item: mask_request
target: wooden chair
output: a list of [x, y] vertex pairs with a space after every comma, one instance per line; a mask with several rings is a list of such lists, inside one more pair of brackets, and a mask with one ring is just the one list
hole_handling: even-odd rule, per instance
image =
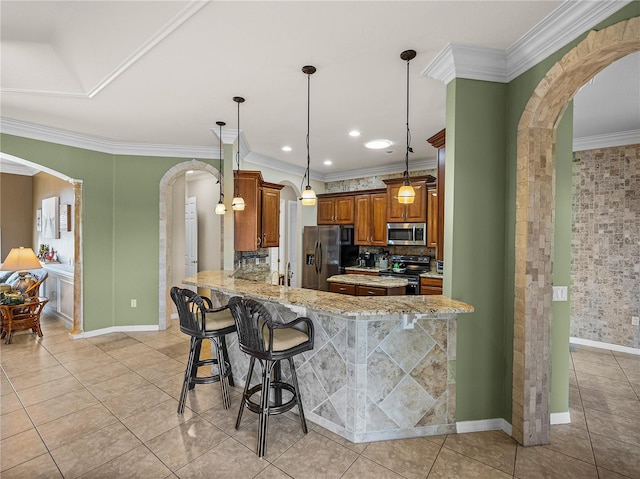
[[45, 297], [35, 297], [22, 304], [12, 305], [0, 305], [0, 310], [2, 314], [2, 331], [0, 339], [6, 338], [4, 343], [10, 344], [12, 340], [14, 331], [25, 330], [30, 330], [41, 338], [43, 335], [40, 325], [40, 316], [45, 305], [50, 300]]

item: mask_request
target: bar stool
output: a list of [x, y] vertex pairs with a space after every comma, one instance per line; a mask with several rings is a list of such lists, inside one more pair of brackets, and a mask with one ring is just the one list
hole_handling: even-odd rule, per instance
[[[200, 296], [190, 290], [172, 286], [170, 293], [171, 297], [177, 308], [180, 322], [180, 330], [191, 337], [189, 355], [183, 383], [177, 413], [183, 414], [188, 390], [193, 390], [196, 384], [202, 384], [220, 382], [222, 395], [224, 409], [230, 408], [229, 385], [234, 386], [231, 367], [226, 346], [225, 335], [234, 332], [236, 328], [234, 321], [227, 306], [214, 309], [209, 298]], [[204, 339], [210, 340], [215, 347], [216, 353], [216, 358], [200, 360], [201, 345]], [[203, 377], [197, 377], [198, 368], [204, 366], [211, 366], [215, 364], [218, 368], [218, 374], [213, 374]]]
[[[232, 297], [228, 304], [235, 322], [238, 335], [239, 349], [251, 357], [235, 428], [239, 429], [243, 412], [245, 407], [259, 416], [257, 453], [259, 457], [265, 456], [269, 416], [283, 413], [298, 405], [300, 420], [303, 432], [307, 434], [307, 429], [293, 357], [298, 354], [313, 349], [314, 329], [312, 321], [306, 317], [299, 317], [285, 324], [273, 322], [270, 314], [262, 304], [250, 298]], [[260, 362], [262, 370], [261, 383], [250, 388], [250, 383], [256, 359]], [[288, 361], [291, 374], [291, 384], [284, 382], [281, 378], [280, 363], [283, 359]], [[282, 393], [284, 389], [293, 395], [287, 402], [282, 403]], [[251, 399], [255, 393], [260, 393], [260, 402]], [[273, 391], [274, 402], [270, 401], [270, 391]]]

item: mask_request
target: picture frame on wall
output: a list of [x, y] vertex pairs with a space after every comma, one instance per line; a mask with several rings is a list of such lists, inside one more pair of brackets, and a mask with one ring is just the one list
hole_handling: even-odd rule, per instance
[[59, 221], [59, 230], [62, 232], [67, 232], [71, 231], [71, 204], [64, 204], [60, 206]]
[[42, 211], [41, 209], [37, 209], [36, 212], [36, 230], [37, 232], [41, 232], [42, 230]]
[[43, 238], [48, 239], [59, 239], [60, 235], [59, 232], [59, 196], [47, 198], [42, 200], [42, 230]]

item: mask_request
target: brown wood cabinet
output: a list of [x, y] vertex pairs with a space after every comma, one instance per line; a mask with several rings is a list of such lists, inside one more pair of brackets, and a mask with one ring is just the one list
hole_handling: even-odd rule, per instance
[[405, 287], [395, 287], [389, 288], [347, 284], [343, 283], [329, 282], [329, 291], [342, 294], [361, 296], [380, 296], [403, 295], [407, 292]]
[[329, 194], [327, 195], [318, 195], [317, 204], [317, 225], [328, 224], [354, 224], [354, 198], [353, 194]]
[[427, 187], [427, 247], [437, 248], [438, 236], [439, 219], [438, 214], [438, 191], [436, 187]]
[[425, 295], [442, 295], [443, 286], [443, 282], [442, 278], [429, 278], [422, 277], [420, 280], [420, 294]]
[[372, 192], [367, 194], [359, 194], [354, 197], [355, 212], [354, 235], [354, 245], [385, 246], [387, 245], [386, 231], [387, 215], [387, 193], [383, 190], [372, 190]]
[[444, 203], [445, 181], [445, 163], [446, 129], [443, 129], [427, 140], [432, 146], [438, 149], [437, 187], [437, 191], [439, 199], [437, 209], [437, 227], [436, 250], [436, 260], [443, 260], [444, 256]]
[[378, 271], [379, 270], [374, 270], [368, 271], [364, 270], [357, 270], [346, 268], [345, 270], [345, 274], [359, 274], [371, 276], [379, 276]]
[[245, 209], [241, 211], [234, 211], [234, 250], [239, 251], [254, 251], [262, 247], [275, 247], [279, 245], [279, 207], [280, 191], [284, 185], [264, 182], [260, 171], [241, 170], [239, 174], [234, 170], [234, 181], [237, 185], [238, 190], [245, 201]]
[[413, 204], [400, 204], [397, 199], [399, 189], [403, 185], [404, 179], [398, 178], [383, 180], [387, 186], [387, 222], [393, 223], [418, 222], [427, 222], [427, 183], [434, 183], [436, 179], [430, 175], [411, 178], [411, 184], [415, 191], [416, 195]]

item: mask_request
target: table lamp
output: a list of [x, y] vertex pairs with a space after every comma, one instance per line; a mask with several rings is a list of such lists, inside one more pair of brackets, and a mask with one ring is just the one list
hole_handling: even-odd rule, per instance
[[13, 288], [23, 293], [28, 287], [37, 281], [31, 276], [27, 276], [28, 272], [27, 270], [36, 269], [41, 269], [42, 267], [32, 248], [18, 247], [20, 248], [12, 248], [5, 260], [1, 265], [0, 270], [7, 271], [17, 271], [19, 275], [18, 280], [14, 283]]

